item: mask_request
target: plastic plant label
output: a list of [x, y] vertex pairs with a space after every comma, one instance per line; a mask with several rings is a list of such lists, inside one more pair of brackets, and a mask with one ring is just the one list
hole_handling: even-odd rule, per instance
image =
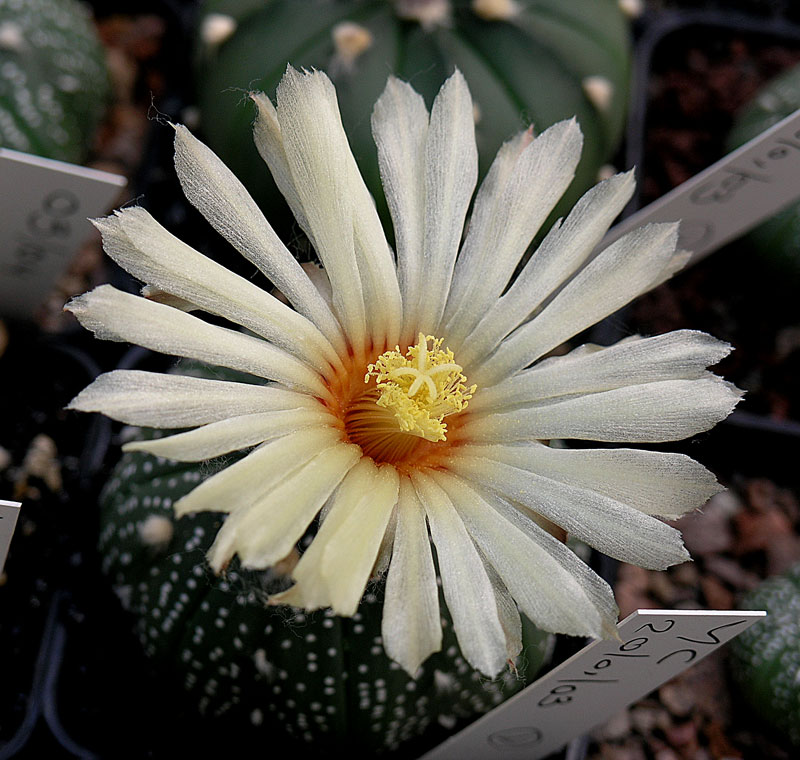
[[573, 738], [604, 722], [628, 705], [635, 702], [723, 645], [766, 615], [763, 611], [649, 610], [639, 609], [617, 625], [620, 640], [599, 640], [590, 644], [500, 706], [423, 756], [422, 760], [523, 760], [538, 760], [558, 750]]
[[77, 250], [92, 231], [87, 218], [104, 214], [117, 197], [127, 181], [122, 176], [0, 148], [0, 315], [29, 320], [53, 287]]
[[2, 573], [12, 537], [14, 532], [21, 504], [18, 502], [0, 500], [0, 573]]
[[690, 265], [769, 218], [800, 197], [800, 109], [694, 177], [675, 188], [664, 196], [628, 217], [611, 229], [601, 243], [601, 249], [628, 232], [647, 223], [680, 221], [679, 247], [693, 252]]

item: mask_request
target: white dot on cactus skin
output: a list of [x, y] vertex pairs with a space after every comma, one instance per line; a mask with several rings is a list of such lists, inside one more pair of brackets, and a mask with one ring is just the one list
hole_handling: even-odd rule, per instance
[[604, 164], [598, 169], [596, 181], [601, 182], [609, 179], [614, 176], [618, 173], [616, 167], [610, 164]]
[[180, 122], [189, 129], [193, 131], [199, 127], [201, 119], [201, 113], [199, 108], [195, 106], [187, 106], [181, 111], [180, 118]]
[[211, 13], [204, 18], [201, 25], [200, 35], [203, 42], [210, 48], [216, 48], [233, 35], [237, 28], [237, 23], [235, 19], [227, 14]]
[[81, 86], [80, 80], [76, 77], [69, 74], [63, 74], [57, 78], [57, 86], [61, 91], [70, 93], [78, 91]]
[[0, 24], [0, 49], [15, 51], [20, 51], [24, 48], [25, 44], [24, 36], [21, 28], [18, 24], [9, 21]]
[[512, 0], [473, 0], [472, 7], [474, 13], [485, 20], [492, 21], [503, 21], [508, 20], [516, 16], [520, 10], [518, 4]]
[[606, 111], [610, 106], [614, 91], [613, 84], [605, 77], [601, 75], [595, 75], [586, 77], [582, 80], [582, 87], [586, 95], [593, 104], [601, 111]]
[[358, 57], [371, 47], [373, 43], [373, 37], [371, 33], [366, 27], [351, 21], [344, 21], [337, 24], [332, 28], [331, 33], [338, 62], [348, 68], [351, 67]]
[[434, 670], [434, 685], [437, 693], [449, 692], [454, 690], [457, 684], [454, 676], [439, 670]]
[[395, 10], [398, 17], [408, 20], [417, 21], [427, 32], [439, 26], [448, 26], [451, 16], [451, 5], [449, 0], [394, 0]]
[[443, 727], [448, 730], [453, 728], [457, 722], [455, 716], [447, 715], [440, 715], [438, 718], [438, 723]]
[[477, 102], [473, 102], [473, 121], [476, 125], [480, 122], [482, 117], [482, 113], [480, 108]]
[[630, 18], [638, 18], [644, 13], [644, 4], [643, 0], [618, 0], [618, 6], [623, 13]]

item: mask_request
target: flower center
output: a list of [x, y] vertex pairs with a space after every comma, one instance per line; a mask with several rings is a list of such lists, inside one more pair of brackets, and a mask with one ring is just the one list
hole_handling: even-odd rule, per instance
[[365, 455], [380, 463], [388, 463], [401, 468], [431, 465], [447, 452], [446, 440], [447, 428], [444, 418], [465, 409], [476, 389], [475, 385], [468, 387], [460, 365], [456, 364], [452, 352], [441, 348], [443, 340], [420, 334], [418, 342], [403, 354], [399, 347], [382, 353], [373, 364], [369, 364], [362, 382], [357, 376], [343, 382], [337, 395], [341, 398], [338, 413], [349, 441], [360, 446]]
[[443, 418], [464, 410], [476, 387], [467, 387], [465, 378], [451, 351], [441, 349], [442, 340], [420, 334], [418, 343], [402, 354], [399, 347], [381, 354], [374, 363], [368, 365], [363, 384], [353, 385], [341, 413], [345, 431], [350, 441], [360, 446], [365, 454], [380, 463], [388, 463], [398, 466], [417, 466], [445, 453], [440, 444], [446, 440], [447, 427]]
[[[442, 419], [447, 416], [463, 410], [476, 390], [476, 386], [467, 387], [461, 366], [455, 363], [453, 353], [449, 350], [440, 350], [443, 340], [419, 333], [419, 342], [402, 355], [399, 348], [384, 352], [374, 364], [370, 364], [365, 379], [366, 383], [374, 376], [379, 396], [376, 401], [377, 405], [392, 412], [401, 431], [431, 441], [446, 441], [446, 425]], [[428, 349], [428, 341], [432, 341], [432, 348]]]

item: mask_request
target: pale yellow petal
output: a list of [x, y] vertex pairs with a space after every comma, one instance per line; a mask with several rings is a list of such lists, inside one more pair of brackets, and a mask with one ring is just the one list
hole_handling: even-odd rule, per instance
[[386, 584], [382, 631], [383, 644], [388, 656], [399, 663], [409, 675], [413, 675], [428, 656], [441, 649], [442, 639], [437, 582], [424, 510], [408, 478], [402, 477], [400, 483], [395, 539]]
[[204, 216], [212, 226], [244, 256], [261, 270], [285, 296], [294, 307], [317, 326], [338, 351], [343, 351], [345, 346], [340, 327], [327, 304], [310, 282], [295, 258], [279, 239], [255, 202], [242, 184], [215, 154], [181, 125], [175, 125], [175, 167], [186, 197]]
[[466, 238], [458, 259], [441, 332], [448, 335], [449, 344], [454, 351], [479, 322], [505, 289], [521, 259], [533, 238], [573, 179], [582, 148], [582, 136], [576, 121], [572, 119], [555, 124], [531, 141], [522, 136], [505, 151], [501, 150], [495, 162], [502, 161], [496, 172], [489, 172], [477, 195]]
[[225, 268], [192, 248], [170, 233], [142, 208], [134, 207], [119, 211], [113, 216], [93, 222], [103, 236], [104, 248], [111, 258], [136, 277], [169, 293], [192, 303], [208, 312], [222, 316], [264, 337], [323, 373], [329, 372], [332, 366], [342, 369], [341, 361], [330, 343], [312, 322], [254, 284]]
[[253, 446], [304, 428], [328, 426], [335, 422], [335, 418], [321, 408], [317, 410], [301, 409], [264, 412], [228, 418], [199, 427], [194, 430], [154, 440], [130, 442], [123, 446], [123, 451], [140, 451], [184, 462], [199, 462]]
[[319, 402], [311, 396], [275, 386], [235, 382], [134, 370], [114, 370], [100, 376], [72, 400], [67, 408], [85, 412], [99, 412], [130, 425], [158, 428], [182, 428], [203, 425], [246, 414], [277, 411], [294, 408], [319, 409]]
[[506, 636], [499, 618], [494, 591], [485, 570], [481, 559], [462, 521], [445, 492], [428, 476], [416, 471], [412, 476], [414, 487], [425, 509], [437, 555], [443, 590], [461, 651], [466, 659], [472, 666], [486, 675], [493, 676], [502, 670], [506, 662]]
[[347, 473], [362, 456], [360, 448], [350, 444], [340, 443], [319, 454], [301, 469], [279, 484], [276, 488], [246, 511], [237, 512], [233, 517], [236, 521], [236, 551], [245, 567], [258, 568], [269, 567], [285, 557], [295, 545], [328, 498]]
[[414, 338], [418, 332], [432, 332], [439, 323], [444, 310], [467, 212], [477, 179], [478, 163], [475, 139], [472, 101], [467, 84], [462, 74], [457, 69], [441, 88], [433, 104], [426, 138], [425, 155], [425, 218], [422, 274], [414, 303], [407, 303], [403, 338]]
[[205, 480], [197, 487], [175, 503], [174, 508], [178, 516], [199, 511], [213, 511], [230, 512], [248, 507], [266, 494], [275, 486], [314, 456], [342, 440], [340, 431], [327, 427], [298, 431], [261, 446], [241, 460], [227, 467]]
[[109, 285], [101, 285], [92, 291], [71, 300], [66, 308], [74, 314], [85, 328], [92, 330], [101, 339], [134, 343], [158, 352], [185, 357], [246, 372], [267, 379], [276, 380], [287, 385], [323, 398], [330, 398], [330, 392], [316, 372], [298, 359], [260, 339], [208, 323], [194, 316], [168, 306], [120, 291]]

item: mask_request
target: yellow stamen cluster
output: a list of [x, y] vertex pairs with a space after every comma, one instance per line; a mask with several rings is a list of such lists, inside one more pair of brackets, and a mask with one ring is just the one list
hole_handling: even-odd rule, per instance
[[[442, 418], [463, 410], [476, 390], [476, 385], [468, 387], [460, 365], [455, 363], [452, 351], [441, 349], [443, 340], [419, 333], [418, 344], [410, 347], [404, 357], [398, 347], [382, 354], [375, 363], [368, 366], [365, 382], [374, 376], [380, 395], [376, 402], [380, 406], [394, 413], [401, 431], [418, 436], [430, 441], [442, 441], [446, 439], [446, 426]], [[432, 341], [432, 347], [428, 349], [428, 341]]]

